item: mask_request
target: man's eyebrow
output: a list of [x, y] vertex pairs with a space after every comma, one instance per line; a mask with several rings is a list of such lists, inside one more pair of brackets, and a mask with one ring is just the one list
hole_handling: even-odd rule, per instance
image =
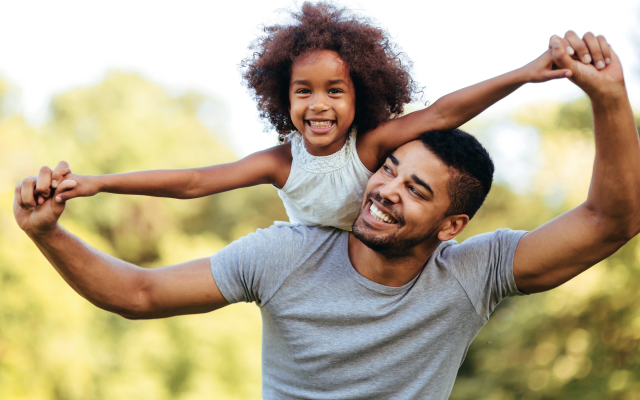
[[430, 186], [416, 175], [412, 173], [411, 177], [414, 182], [419, 185], [424, 187], [426, 190], [430, 192], [431, 196], [434, 196], [433, 191]]
[[[431, 195], [432, 196], [434, 195], [433, 191], [428, 183], [419, 178], [416, 174], [412, 174], [411, 177], [414, 182], [419, 185], [424, 187]], [[399, 161], [393, 154], [388, 156], [389, 160], [396, 166], [397, 166], [401, 163]]]

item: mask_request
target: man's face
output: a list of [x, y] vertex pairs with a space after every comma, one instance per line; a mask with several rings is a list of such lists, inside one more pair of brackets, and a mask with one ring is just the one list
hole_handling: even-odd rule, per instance
[[451, 174], [450, 169], [419, 141], [413, 141], [400, 147], [387, 159], [383, 165], [369, 180], [359, 215], [353, 225], [353, 235], [373, 250], [391, 257], [406, 255], [410, 249], [423, 243], [438, 240], [438, 233], [446, 222], [446, 214], [450, 201], [447, 189]]

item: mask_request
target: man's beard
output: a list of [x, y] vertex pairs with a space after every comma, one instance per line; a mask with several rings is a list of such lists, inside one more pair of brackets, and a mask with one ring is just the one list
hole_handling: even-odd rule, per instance
[[[372, 250], [380, 254], [386, 258], [401, 258], [407, 256], [411, 249], [433, 236], [437, 231], [437, 225], [432, 228], [428, 233], [422, 236], [418, 237], [398, 238], [396, 232], [382, 236], [376, 236], [366, 222], [361, 218], [361, 214], [368, 211], [362, 207], [352, 227], [352, 232], [355, 237]], [[387, 200], [382, 198], [377, 191], [370, 193], [365, 204], [372, 198], [387, 208], [397, 222], [397, 227], [400, 228], [404, 226], [406, 222], [402, 216], [393, 211], [393, 205]]]

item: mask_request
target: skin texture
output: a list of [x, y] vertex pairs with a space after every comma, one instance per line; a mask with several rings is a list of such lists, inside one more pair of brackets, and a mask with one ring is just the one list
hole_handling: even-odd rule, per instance
[[[100, 192], [142, 195], [185, 199], [205, 196], [238, 188], [263, 184], [271, 184], [281, 188], [287, 182], [292, 162], [290, 144], [284, 144], [249, 156], [236, 162], [192, 169], [147, 171], [97, 176], [91, 176], [72, 174], [67, 163], [63, 163], [53, 170], [53, 180], [57, 183], [65, 179], [74, 181], [75, 185], [59, 193], [59, 201], [64, 201], [77, 197], [92, 196]], [[356, 144], [359, 158], [369, 170], [375, 171], [394, 149], [417, 138], [421, 133], [431, 130], [448, 130], [456, 128], [474, 117], [527, 82], [541, 82], [570, 75], [570, 69], [554, 69], [550, 50], [546, 52], [524, 67], [444, 96], [429, 107], [389, 121], [368, 132], [359, 132]], [[307, 151], [317, 156], [333, 154], [342, 147], [353, 121], [357, 98], [347, 67], [334, 51], [322, 50], [299, 57], [293, 66], [289, 93], [290, 115], [297, 129], [303, 134]], [[311, 119], [333, 120], [336, 124], [327, 132], [314, 132], [307, 123]], [[38, 192], [44, 198], [49, 196], [49, 188], [41, 187]]]
[[[469, 220], [466, 215], [444, 216], [449, 206], [448, 183], [451, 175], [450, 169], [419, 141], [414, 141], [400, 147], [386, 160], [384, 164], [369, 180], [360, 213], [354, 224], [353, 234], [349, 238], [349, 254], [352, 265], [362, 275], [376, 282], [390, 286], [401, 286], [408, 282], [420, 272], [427, 259], [443, 240], [450, 240], [463, 230]], [[371, 204], [375, 204], [379, 210], [393, 218], [392, 223], [381, 221], [370, 214]], [[385, 245], [372, 248], [371, 243], [385, 243]]]
[[[564, 39], [553, 37], [550, 47], [554, 63], [572, 71], [572, 81], [587, 93], [593, 104], [596, 151], [593, 176], [588, 196], [584, 204], [562, 215], [524, 236], [517, 247], [514, 262], [514, 274], [518, 288], [529, 293], [550, 289], [565, 282], [611, 254], [640, 231], [640, 145], [625, 87], [620, 63], [615, 53], [599, 44], [603, 56], [612, 60], [603, 70], [576, 60], [565, 49], [580, 47], [572, 35], [567, 34]], [[206, 258], [152, 270], [140, 268], [102, 253], [65, 231], [57, 222], [66, 205], [57, 196], [75, 186], [75, 181], [66, 180], [58, 185], [53, 195], [45, 196], [45, 190], [51, 191], [54, 172], [44, 167], [38, 176], [26, 178], [16, 186], [13, 209], [16, 221], [60, 274], [74, 290], [97, 306], [129, 318], [154, 318], [211, 311], [227, 304], [214, 282]], [[349, 255], [356, 270], [369, 279], [388, 286], [400, 286], [411, 280], [421, 269], [440, 241], [451, 239], [463, 229], [469, 219], [464, 215], [444, 216], [449, 203], [446, 187], [449, 170], [431, 153], [415, 141], [398, 148], [380, 170], [370, 179], [356, 225], [364, 241], [352, 234], [349, 239]], [[372, 240], [395, 240], [406, 247], [404, 254], [373, 251], [365, 242]], [[372, 202], [393, 218], [392, 223], [379, 223], [368, 211]], [[418, 183], [416, 177], [431, 188], [431, 193]]]
[[[311, 154], [317, 156], [324, 156], [332, 154], [340, 150], [346, 141], [349, 130], [354, 120], [356, 99], [354, 86], [349, 74], [348, 69], [337, 53], [327, 50], [321, 50], [302, 57], [293, 65], [291, 73], [291, 80], [289, 93], [291, 118], [298, 131], [303, 135], [306, 149]], [[310, 121], [332, 122], [331, 129], [315, 129], [311, 126]]]

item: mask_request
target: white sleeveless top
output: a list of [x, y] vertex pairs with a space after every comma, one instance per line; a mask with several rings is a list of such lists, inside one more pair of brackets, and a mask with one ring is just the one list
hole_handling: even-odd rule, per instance
[[350, 133], [343, 147], [336, 153], [326, 156], [313, 156], [306, 150], [302, 135], [296, 132], [289, 136], [293, 161], [288, 179], [282, 189], [278, 189], [278, 193], [283, 202], [290, 221], [288, 225], [329, 226], [350, 231], [353, 223], [360, 209], [363, 195], [369, 178], [373, 173], [366, 168], [360, 160], [356, 150], [356, 132], [354, 128]]

